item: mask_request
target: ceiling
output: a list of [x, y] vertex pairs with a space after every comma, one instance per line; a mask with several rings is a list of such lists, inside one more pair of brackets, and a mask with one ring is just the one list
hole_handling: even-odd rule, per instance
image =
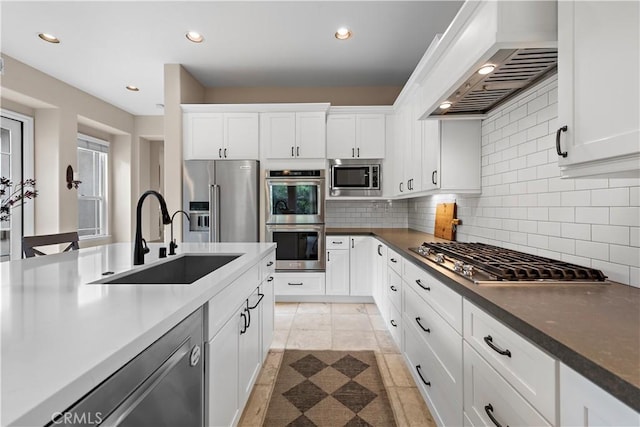
[[[444, 32], [463, 2], [459, 1], [287, 1], [283, 2], [261, 1], [143, 1], [133, 2], [107, 1], [39, 2], [2, 0], [0, 4], [1, 28], [0, 49], [3, 53], [136, 115], [160, 115], [164, 112], [156, 105], [163, 103], [163, 64], [180, 63], [206, 87], [305, 86], [403, 86], [435, 35]], [[333, 34], [340, 25], [352, 29], [353, 37], [345, 41], [338, 41]], [[206, 40], [200, 44], [190, 43], [184, 35], [191, 29], [203, 34]], [[60, 44], [45, 43], [36, 36], [42, 32], [53, 34], [61, 40]], [[125, 85], [139, 86], [140, 92], [126, 91]]]

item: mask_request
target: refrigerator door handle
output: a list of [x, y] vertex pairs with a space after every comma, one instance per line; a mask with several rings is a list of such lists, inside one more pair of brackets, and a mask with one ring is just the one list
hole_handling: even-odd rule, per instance
[[210, 219], [209, 226], [210, 242], [220, 242], [220, 185], [210, 185]]

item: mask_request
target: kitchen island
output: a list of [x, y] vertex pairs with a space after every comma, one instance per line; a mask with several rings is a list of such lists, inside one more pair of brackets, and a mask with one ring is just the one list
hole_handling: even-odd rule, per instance
[[588, 379], [636, 411], [640, 410], [640, 289], [615, 283], [586, 285], [571, 284], [501, 285], [478, 285], [424, 259], [408, 249], [419, 246], [424, 242], [447, 242], [429, 234], [410, 229], [398, 228], [327, 228], [326, 235], [368, 235], [374, 237], [401, 255], [408, 265], [414, 265], [427, 272], [469, 302], [478, 307], [543, 350], [554, 358]]
[[[132, 245], [128, 243], [114, 244], [0, 264], [0, 275], [2, 286], [2, 380], [1, 425], [44, 425], [50, 422], [55, 412], [64, 410], [120, 368], [194, 311], [205, 304], [246, 272], [257, 265], [263, 257], [275, 251], [275, 243], [182, 243], [178, 251], [182, 253], [205, 254], [236, 254], [240, 257], [189, 285], [103, 285], [90, 283], [104, 279], [103, 272], [114, 272], [110, 277], [132, 270]], [[150, 244], [150, 253], [146, 255], [146, 265], [135, 266], [136, 271], [167, 260], [157, 260], [159, 244]]]

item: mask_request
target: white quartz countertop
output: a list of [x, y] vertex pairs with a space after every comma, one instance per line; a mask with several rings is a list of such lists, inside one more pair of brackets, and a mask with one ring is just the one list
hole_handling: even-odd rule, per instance
[[105, 278], [102, 272], [113, 271], [111, 278], [129, 270], [146, 268], [153, 264], [170, 260], [174, 257], [158, 260], [158, 244], [150, 244], [150, 253], [146, 255], [145, 265], [132, 266], [132, 243], [119, 243], [30, 259], [0, 263], [1, 293], [1, 425], [31, 426], [49, 423], [54, 412], [64, 410], [134, 357], [187, 316], [205, 303], [276, 247], [274, 243], [182, 243], [177, 253], [243, 254], [238, 258], [190, 285], [97, 285], [88, 283]]

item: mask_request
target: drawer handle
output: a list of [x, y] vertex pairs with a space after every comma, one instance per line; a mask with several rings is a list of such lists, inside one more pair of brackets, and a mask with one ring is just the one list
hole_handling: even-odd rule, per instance
[[379, 256], [382, 256], [382, 251], [381, 253], [382, 245], [378, 245], [377, 251]]
[[247, 330], [247, 318], [245, 314], [244, 313], [240, 313], [240, 317], [241, 316], [243, 320], [242, 329], [240, 332], [240, 335], [244, 334]]
[[272, 266], [274, 263], [273, 261], [269, 261], [266, 265], [268, 267]]
[[397, 263], [397, 260], [395, 258], [391, 258], [390, 261], [394, 263]]
[[430, 287], [423, 285], [420, 279], [418, 279], [414, 281], [419, 285], [419, 286], [425, 290], [430, 291], [431, 289]]
[[337, 244], [335, 245], [342, 244], [343, 244], [343, 241], [332, 241], [332, 244]]
[[510, 350], [506, 349], [504, 350], [498, 347], [494, 344], [493, 345], [493, 340], [491, 336], [489, 335], [485, 337], [484, 336], [484, 340], [487, 345], [499, 354], [511, 357], [511, 353]]
[[415, 319], [417, 323], [424, 332], [430, 333], [430, 328], [425, 328], [421, 323], [421, 319], [420, 317], [416, 317]]
[[288, 282], [288, 285], [291, 286], [302, 286], [303, 284], [303, 282], [298, 283], [294, 283]]
[[562, 132], [566, 132], [569, 128], [565, 125], [561, 127], [556, 131], [556, 147], [557, 155], [566, 158], [568, 154], [566, 151], [564, 152], [561, 151], [561, 143], [560, 141]]
[[252, 310], [257, 308], [260, 303], [263, 299], [265, 295], [261, 293], [259, 293], [259, 298], [255, 305], [251, 306], [248, 306], [249, 309]]
[[[493, 415], [493, 406], [490, 404], [489, 404], [484, 407], [486, 413], [496, 427], [502, 427], [502, 426]], [[508, 425], [505, 427], [509, 427]]]
[[274, 279], [271, 275], [267, 280], [267, 282], [270, 282], [274, 280]]
[[397, 327], [397, 323], [396, 325], [395, 320], [392, 319], [390, 322], [390, 323], [393, 327]]
[[392, 285], [391, 287], [390, 285], [390, 289], [395, 292], [397, 292], [397, 288], [396, 287]]
[[430, 387], [431, 387], [431, 382], [425, 380], [421, 372], [421, 365], [416, 365], [416, 370], [420, 378], [424, 384]]

